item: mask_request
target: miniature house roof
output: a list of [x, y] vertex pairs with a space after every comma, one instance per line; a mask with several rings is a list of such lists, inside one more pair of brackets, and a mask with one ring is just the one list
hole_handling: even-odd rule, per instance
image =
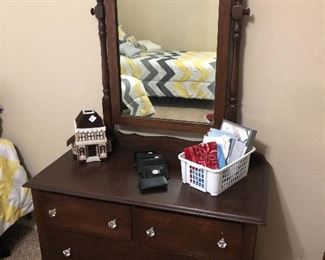
[[76, 119], [75, 120], [77, 129], [78, 128], [87, 128], [104, 127], [103, 121], [101, 117], [98, 114], [98, 113], [93, 110], [82, 110], [78, 115]]

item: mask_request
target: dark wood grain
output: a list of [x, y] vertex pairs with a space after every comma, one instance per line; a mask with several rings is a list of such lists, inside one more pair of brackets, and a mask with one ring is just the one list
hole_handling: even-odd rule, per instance
[[232, 22], [230, 14], [231, 13], [232, 1], [219, 1], [218, 39], [217, 44], [217, 57], [216, 80], [215, 94], [214, 111], [214, 126], [218, 128], [221, 124], [223, 118], [229, 119], [225, 113], [227, 109], [226, 107], [228, 103], [226, 102], [229, 80], [231, 61], [232, 56], [231, 37], [230, 38], [231, 32]]
[[[166, 151], [161, 147], [157, 146], [157, 150], [162, 152], [169, 164], [171, 177], [169, 181], [167, 192], [161, 193], [142, 195], [137, 187], [138, 178], [133, 167], [133, 153], [140, 150], [137, 146], [125, 147], [123, 145], [104, 162], [97, 162], [81, 165], [74, 159], [70, 151], [65, 154], [28, 182], [26, 186], [35, 189], [89, 198], [153, 208], [162, 209], [225, 220], [261, 225], [265, 224], [267, 187], [269, 170], [269, 164], [260, 155], [253, 158], [248, 176], [218, 196], [214, 197], [183, 184], [181, 179], [180, 164], [177, 158], [178, 152]], [[138, 143], [140, 148], [143, 139], [150, 143], [151, 137], [135, 137], [134, 143]], [[161, 137], [161, 144], [174, 142], [173, 138]]]
[[[49, 250], [50, 243], [48, 233], [47, 234], [48, 228], [40, 223], [42, 223], [42, 215], [38, 211], [34, 209], [35, 220], [36, 220], [37, 225], [37, 229], [40, 247], [41, 251], [42, 259], [50, 259], [49, 254]], [[33, 204], [34, 204], [38, 202], [33, 197]]]
[[242, 242], [243, 240], [242, 251], [242, 258], [243, 260], [247, 260], [254, 259], [255, 253], [255, 248], [257, 232], [257, 228], [255, 225], [245, 224], [243, 228], [243, 237]]
[[119, 67], [120, 61], [119, 61], [118, 38], [117, 7], [116, 0], [107, 0], [104, 2], [105, 8], [105, 13], [106, 15], [105, 20], [106, 30], [107, 32], [106, 47], [108, 58], [108, 67], [106, 68], [108, 71], [110, 83], [109, 85], [112, 96], [110, 103], [112, 111], [112, 118], [113, 124], [116, 124], [116, 120], [121, 117], [121, 108], [122, 108], [121, 104], [120, 83], [120, 76]]
[[232, 18], [233, 22], [232, 29], [232, 57], [230, 79], [230, 84], [228, 88], [227, 97], [226, 109], [225, 114], [225, 118], [235, 122], [237, 121], [238, 97], [239, 86], [240, 60], [240, 55], [241, 51], [240, 46], [241, 46], [242, 30], [243, 24], [242, 26], [242, 22], [244, 15], [249, 16], [250, 12], [250, 9], [245, 9], [242, 5], [242, 0], [236, 0], [235, 4], [232, 8]]
[[191, 141], [170, 137], [166, 137], [156, 136], [146, 137], [135, 134], [127, 134], [117, 133], [116, 135], [119, 141], [119, 146], [123, 149], [127, 149], [131, 147], [135, 150], [154, 150], [166, 153], [170, 152], [174, 152], [178, 153], [182, 152], [184, 148], [198, 143], [200, 142]]
[[98, 32], [100, 41], [101, 57], [101, 67], [102, 75], [103, 95], [102, 102], [104, 121], [105, 125], [109, 128], [113, 128], [111, 108], [110, 102], [111, 98], [110, 87], [109, 83], [108, 62], [106, 44], [107, 35], [105, 21], [105, 9], [103, 4], [104, 0], [97, 0], [97, 4], [95, 8], [91, 9], [91, 14], [96, 16], [98, 20]]
[[[107, 237], [111, 237], [122, 240], [131, 240], [131, 222], [130, 207], [124, 205], [84, 199], [33, 190], [33, 195], [35, 210], [39, 216], [38, 225], [61, 229]], [[115, 219], [117, 225], [115, 229], [110, 229], [108, 226], [108, 222]], [[56, 217], [50, 217], [48, 213], [50, 209], [56, 209]]]
[[[154, 211], [136, 207], [133, 212], [134, 220], [134, 240], [142, 244], [157, 248], [162, 248], [178, 252], [186, 252], [186, 254], [204, 257], [234, 260], [241, 258], [242, 225], [229, 222], [212, 220], [207, 218], [192, 217], [187, 215], [169, 213], [161, 211]], [[227, 243], [227, 247], [222, 249], [217, 246], [217, 242], [223, 237]], [[154, 237], [149, 237], [145, 232], [152, 227], [155, 233]]]
[[48, 247], [48, 253], [46, 259], [43, 255], [43, 259], [49, 260], [66, 259], [66, 258], [63, 254], [63, 250], [70, 248], [71, 255], [67, 259], [84, 260], [96, 259], [97, 260], [121, 260], [125, 259], [142, 260], [153, 260], [151, 259], [160, 260], [183, 260], [200, 259], [188, 256], [171, 254], [165, 251], [149, 247], [145, 247], [131, 243], [100, 238], [92, 236], [82, 235], [75, 233], [58, 230], [49, 228], [47, 231], [48, 236], [51, 241], [51, 246]]
[[[128, 259], [133, 255], [137, 259], [254, 259], [256, 235], [256, 226], [265, 224], [267, 193], [269, 166], [262, 155], [252, 155], [249, 173], [246, 177], [217, 197], [213, 197], [181, 182], [180, 164], [177, 158], [178, 153], [185, 147], [194, 143], [192, 142], [166, 137], [147, 137], [118, 134], [119, 146], [106, 161], [80, 165], [69, 151], [29, 181], [25, 186], [32, 188], [37, 222], [43, 259], [57, 259], [66, 245], [77, 252], [75, 259], [88, 259], [92, 252], [91, 247], [95, 247], [94, 258], [103, 260], [109, 251], [111, 259]], [[154, 149], [163, 154], [169, 165], [170, 175], [168, 191], [142, 195], [138, 188], [138, 178], [133, 167], [133, 156], [135, 151]], [[153, 242], [145, 236], [144, 232], [148, 225], [158, 227], [159, 234]], [[119, 220], [121, 225], [115, 232], [107, 229], [107, 221], [112, 218]], [[225, 249], [220, 251], [215, 245], [221, 237], [225, 238], [228, 245]], [[52, 208], [57, 208], [57, 215], [55, 219], [49, 218], [48, 210]], [[53, 233], [49, 233], [49, 229], [54, 229]], [[59, 238], [64, 234], [64, 238]]]

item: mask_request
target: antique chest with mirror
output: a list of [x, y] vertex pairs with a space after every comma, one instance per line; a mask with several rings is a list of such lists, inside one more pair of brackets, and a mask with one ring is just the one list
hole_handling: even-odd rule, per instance
[[[257, 226], [265, 224], [269, 166], [262, 155], [256, 154], [252, 157], [248, 176], [218, 196], [214, 197], [183, 184], [181, 179], [180, 166], [177, 156], [184, 148], [196, 142], [164, 136], [143, 136], [135, 134], [122, 134], [117, 130], [122, 126], [159, 130], [162, 134], [169, 131], [176, 131], [182, 134], [195, 133], [203, 135], [211, 126], [219, 127], [223, 118], [235, 121], [237, 116], [240, 45], [242, 30], [242, 18], [250, 13], [240, 0], [175, 0], [171, 1], [153, 0], [97, 0], [97, 5], [90, 12], [97, 17], [101, 50], [103, 93], [102, 105], [105, 125], [115, 139], [113, 151], [106, 161], [80, 166], [68, 151], [25, 185], [32, 188], [38, 231], [43, 259], [59, 259], [63, 258], [86, 259], [254, 259]], [[133, 167], [134, 152], [154, 150], [164, 155], [168, 163], [170, 175], [167, 191], [142, 195], [138, 187], [138, 177]]]

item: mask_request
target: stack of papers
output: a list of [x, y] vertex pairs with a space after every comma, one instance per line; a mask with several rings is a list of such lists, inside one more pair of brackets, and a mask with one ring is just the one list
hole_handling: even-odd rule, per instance
[[219, 129], [211, 128], [208, 132], [203, 139], [203, 143], [215, 142], [222, 148], [222, 152], [225, 159], [225, 164], [231, 163], [239, 159], [248, 151], [249, 151], [255, 138], [257, 132], [256, 130], [247, 128], [226, 120], [223, 120], [220, 131]]

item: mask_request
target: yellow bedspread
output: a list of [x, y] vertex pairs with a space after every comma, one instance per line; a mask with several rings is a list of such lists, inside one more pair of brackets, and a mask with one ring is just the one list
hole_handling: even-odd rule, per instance
[[141, 81], [149, 97], [155, 96], [160, 97], [179, 97], [189, 99], [201, 99], [214, 100], [215, 90], [216, 60], [216, 52], [200, 52], [178, 51], [172, 52], [145, 53], [135, 58], [130, 58], [120, 55], [121, 74], [133, 76]]
[[13, 223], [23, 216], [27, 214], [33, 210], [32, 198], [30, 189], [24, 188], [22, 186], [27, 180], [27, 176], [24, 168], [20, 163], [19, 159], [13, 144], [8, 140], [0, 138], [0, 235], [4, 233]]

